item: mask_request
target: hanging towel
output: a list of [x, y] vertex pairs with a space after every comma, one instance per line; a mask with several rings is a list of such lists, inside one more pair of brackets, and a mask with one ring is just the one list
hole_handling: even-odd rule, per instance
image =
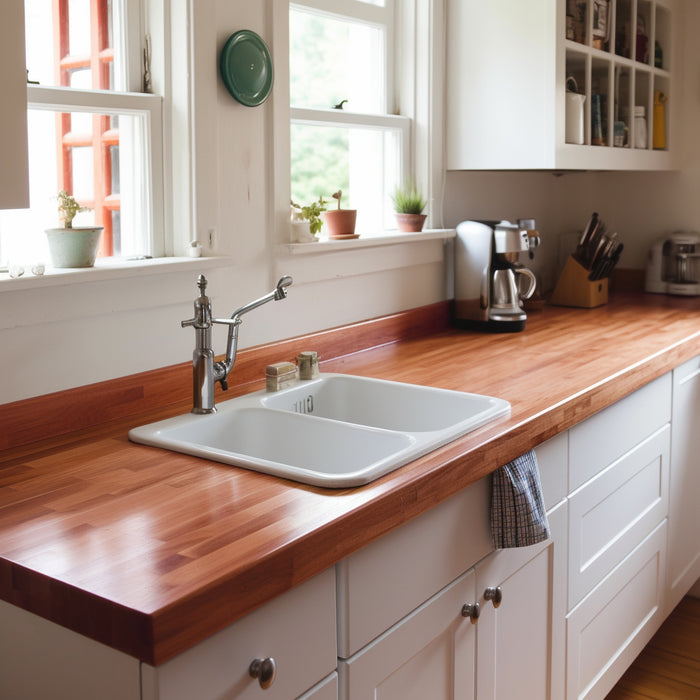
[[549, 525], [545, 510], [538, 467], [535, 453], [531, 450], [492, 473], [491, 528], [493, 541], [496, 549], [527, 546], [543, 541], [550, 536]]

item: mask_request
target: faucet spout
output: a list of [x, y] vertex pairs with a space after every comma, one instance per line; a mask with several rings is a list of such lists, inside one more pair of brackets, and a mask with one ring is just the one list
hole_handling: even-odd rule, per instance
[[277, 284], [275, 292], [275, 300], [280, 300], [286, 298], [287, 294], [287, 287], [291, 286], [293, 282], [292, 277], [287, 275], [280, 278]]
[[220, 323], [228, 325], [228, 333], [226, 357], [224, 361], [217, 363], [217, 373], [223, 374], [223, 378], [217, 375], [216, 380], [220, 382], [223, 388], [227, 388], [226, 380], [235, 362], [238, 339], [238, 329], [242, 321], [241, 316], [271, 301], [276, 301], [286, 298], [287, 294], [286, 288], [290, 286], [293, 281], [291, 276], [283, 276], [278, 282], [275, 289], [262, 297], [247, 304], [233, 312], [230, 319], [214, 319], [213, 323]]
[[[271, 301], [276, 301], [286, 298], [287, 294], [286, 288], [290, 286], [294, 280], [289, 276], [283, 276], [278, 282], [275, 289], [262, 297], [247, 304], [233, 312], [230, 319], [235, 319], [249, 312], [250, 311]], [[218, 323], [225, 323], [230, 325], [228, 320], [214, 320]]]

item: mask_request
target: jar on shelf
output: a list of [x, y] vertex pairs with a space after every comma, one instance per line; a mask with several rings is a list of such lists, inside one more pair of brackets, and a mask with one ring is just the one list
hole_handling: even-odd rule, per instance
[[638, 149], [648, 149], [648, 136], [646, 116], [646, 111], [644, 106], [634, 106], [634, 146]]
[[647, 123], [646, 108], [638, 105], [634, 109], [634, 148], [649, 148], [649, 139], [647, 131]]

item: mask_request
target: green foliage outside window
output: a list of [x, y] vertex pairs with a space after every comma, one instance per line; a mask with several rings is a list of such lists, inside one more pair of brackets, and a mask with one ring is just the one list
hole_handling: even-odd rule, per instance
[[[348, 43], [348, 26], [342, 22], [332, 21], [311, 12], [293, 11], [290, 15], [290, 103], [294, 107], [330, 108], [346, 97], [346, 78], [337, 67], [345, 65], [344, 50]], [[321, 196], [328, 196], [339, 187], [349, 192], [349, 146], [347, 129], [305, 125], [291, 125], [291, 193], [293, 201], [315, 201]]]

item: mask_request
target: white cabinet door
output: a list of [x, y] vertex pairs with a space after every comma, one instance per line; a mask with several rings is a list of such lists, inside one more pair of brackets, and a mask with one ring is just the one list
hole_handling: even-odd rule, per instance
[[477, 587], [481, 612], [477, 626], [477, 699], [493, 700], [559, 700], [564, 694], [564, 641], [566, 557], [566, 502], [562, 503], [548, 514], [552, 538], [540, 544], [519, 549], [498, 550], [477, 566]]
[[628, 556], [569, 614], [567, 621], [567, 700], [602, 700], [647, 643], [663, 620], [664, 606], [666, 519]]
[[29, 207], [27, 144], [27, 104], [24, 29], [24, 0], [2, 0], [2, 20], [0, 24], [0, 92], [2, 99], [0, 106], [0, 201], [0, 209]]
[[463, 605], [473, 603], [475, 598], [475, 573], [470, 570], [349, 659], [339, 661], [340, 700], [474, 700], [474, 678], [476, 626], [469, 618], [462, 615]]
[[675, 370], [673, 374], [673, 398], [671, 444], [671, 472], [668, 553], [668, 590], [667, 608], [670, 612], [700, 576], [700, 519], [697, 505], [700, 498], [700, 357], [696, 357]]

